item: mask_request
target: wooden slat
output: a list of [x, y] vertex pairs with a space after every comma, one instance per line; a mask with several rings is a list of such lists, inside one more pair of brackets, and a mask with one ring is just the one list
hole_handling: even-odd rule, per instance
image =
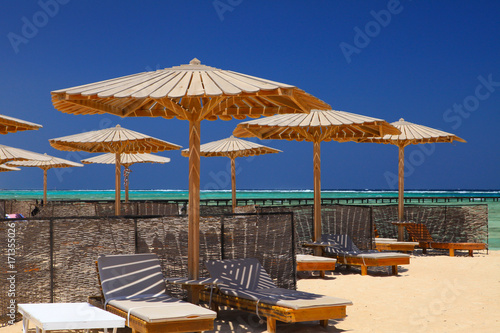
[[[237, 309], [254, 313], [258, 310], [259, 315], [278, 320], [283, 322], [290, 323], [327, 319], [338, 319], [345, 318], [346, 314], [346, 305], [333, 306], [317, 307], [296, 310], [276, 305], [272, 305], [267, 303], [254, 301], [232, 296], [225, 295], [217, 292], [212, 295], [212, 302], [220, 305], [232, 307]], [[210, 292], [202, 291], [200, 294], [200, 300], [209, 301], [210, 299]]]
[[203, 96], [204, 94], [204, 88], [202, 83], [201, 74], [200, 72], [196, 71], [197, 72], [193, 72], [192, 79], [191, 83], [187, 92], [187, 96], [191, 97], [196, 96]]
[[205, 91], [206, 96], [217, 96], [222, 94], [223, 92], [222, 91], [216, 84], [207, 74], [204, 70], [202, 73], [201, 71], [201, 78], [203, 82]]
[[214, 75], [214, 72], [207, 72], [207, 74], [223, 92], [223, 94], [230, 95], [234, 95], [238, 94], [242, 92], [242, 90], [238, 88], [229, 82], [223, 79], [216, 75]]

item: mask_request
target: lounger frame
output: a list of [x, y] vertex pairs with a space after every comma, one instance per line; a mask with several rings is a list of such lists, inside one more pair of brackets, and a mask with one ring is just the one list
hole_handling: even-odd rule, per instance
[[449, 256], [455, 256], [455, 250], [468, 250], [469, 256], [473, 257], [473, 250], [486, 250], [486, 243], [476, 243], [454, 242], [434, 242], [430, 233], [428, 230], [426, 225], [422, 223], [418, 223], [410, 224], [409, 223], [404, 225], [408, 232], [409, 237], [411, 241], [419, 242], [419, 247], [421, 247], [423, 251], [421, 251], [425, 254], [427, 249], [449, 249]]
[[410, 252], [410, 253], [414, 251], [416, 245], [408, 244], [398, 244], [398, 242], [393, 242], [395, 243], [375, 243], [375, 246], [376, 250], [381, 251], [397, 251]]
[[452, 243], [430, 242], [419, 242], [419, 247], [422, 248], [422, 253], [426, 254], [426, 249], [448, 249], [451, 257], [455, 256], [455, 250], [468, 250], [469, 256], [473, 257], [473, 250], [486, 250], [486, 243]]
[[302, 271], [319, 271], [320, 273], [320, 277], [325, 278], [325, 272], [328, 271], [334, 271], [335, 269], [336, 263], [334, 262], [314, 261], [310, 261], [312, 262], [297, 262], [296, 270], [297, 272]]
[[[276, 321], [291, 323], [320, 320], [321, 326], [327, 328], [329, 319], [341, 319], [346, 317], [346, 305], [307, 308], [305, 309], [294, 309], [277, 305], [270, 304], [263, 302], [259, 302], [238, 297], [224, 294], [217, 290], [212, 294], [211, 305], [211, 309], [218, 312], [219, 306], [226, 306], [253, 313], [257, 311], [259, 316], [267, 317], [267, 331], [270, 333], [276, 333]], [[210, 292], [203, 290], [200, 294], [200, 299], [207, 302], [210, 300]]]
[[323, 279], [325, 276], [325, 271], [334, 271], [336, 263], [332, 262], [322, 262], [318, 261], [316, 262], [297, 262], [297, 266], [296, 268], [297, 272], [302, 271], [320, 271], [320, 275]]
[[[173, 321], [157, 322], [153, 323], [147, 322], [135, 316], [131, 315], [126, 325], [132, 329], [132, 333], [154, 333], [177, 332], [194, 332], [209, 331], [214, 329], [214, 319], [201, 319], [191, 320]], [[105, 310], [124, 318], [127, 319], [127, 312], [108, 304]]]
[[347, 256], [330, 254], [325, 254], [325, 256], [333, 257], [337, 259], [337, 263], [342, 264], [349, 266], [361, 266], [361, 275], [367, 275], [368, 271], [367, 272], [368, 267], [392, 266], [392, 275], [398, 275], [398, 265], [405, 265], [410, 264], [410, 257], [392, 258], [379, 258], [375, 259], [371, 258], [364, 258]]

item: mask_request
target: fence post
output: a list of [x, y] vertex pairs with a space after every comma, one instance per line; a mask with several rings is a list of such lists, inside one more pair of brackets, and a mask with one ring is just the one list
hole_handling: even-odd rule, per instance
[[297, 274], [296, 267], [297, 269], [296, 256], [296, 251], [295, 244], [296, 246], [295, 239], [295, 231], [294, 214], [293, 212], [289, 212], [291, 219], [291, 230], [292, 236], [291, 234], [292, 248], [292, 258], [293, 276], [294, 290], [298, 289], [297, 288]]
[[50, 303], [54, 303], [54, 263], [53, 258], [54, 246], [53, 223], [53, 219], [49, 219], [49, 233], [50, 253]]
[[225, 246], [224, 239], [224, 232], [225, 234], [224, 227], [224, 215], [222, 215], [221, 218], [221, 237], [220, 241], [221, 251], [221, 260], [224, 260], [225, 258], [225, 254], [224, 250]]
[[134, 240], [135, 254], [136, 254], [140, 253], [138, 251], [139, 248], [138, 243], [138, 225], [137, 218], [134, 218]]

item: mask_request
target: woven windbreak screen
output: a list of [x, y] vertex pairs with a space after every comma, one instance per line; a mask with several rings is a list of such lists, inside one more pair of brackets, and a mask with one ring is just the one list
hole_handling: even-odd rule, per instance
[[305, 248], [301, 246], [305, 242], [311, 242], [313, 235], [313, 206], [309, 205], [310, 206], [305, 205], [303, 206], [279, 206], [259, 207], [259, 211], [263, 213], [276, 212], [274, 213], [283, 212], [289, 212], [293, 214], [294, 225], [295, 233], [294, 237], [295, 241], [295, 252], [298, 254], [312, 254], [313, 252], [311, 248]]
[[[16, 319], [7, 315], [16, 316], [8, 308], [12, 302], [18, 303], [28, 303], [49, 302], [51, 298], [50, 277], [51, 263], [50, 236], [50, 221], [46, 220], [31, 221], [21, 220], [11, 220], [0, 222], [0, 243], [3, 247], [0, 253], [0, 324], [5, 325], [9, 320]], [[9, 251], [8, 244], [16, 243], [15, 252]], [[9, 241], [14, 238], [14, 242]], [[21, 318], [18, 314], [17, 319]]]
[[[86, 216], [115, 216], [115, 210], [114, 202], [88, 202], [54, 201], [42, 206], [42, 205], [34, 203], [30, 203], [28, 211], [31, 213], [22, 215], [37, 217], [63, 217]], [[132, 215], [136, 216], [171, 215], [178, 214], [177, 204], [158, 202], [149, 202], [133, 201], [135, 202], [122, 203], [121, 208], [122, 216]]]
[[[173, 216], [155, 218], [138, 220], [137, 225], [137, 253], [156, 253], [160, 259], [163, 272], [165, 277], [186, 277], [188, 274], [187, 270], [188, 254], [188, 217]], [[205, 278], [209, 276], [204, 264], [205, 261], [212, 260], [221, 259], [221, 244], [220, 240], [221, 234], [220, 217], [200, 217], [200, 276]], [[186, 296], [186, 292], [177, 285], [167, 284], [167, 290], [173, 296], [182, 298]]]
[[[371, 219], [371, 208], [363, 206], [339, 205], [322, 205], [322, 234], [347, 234], [360, 249], [371, 249], [372, 230]], [[313, 206], [309, 205], [301, 206], [262, 207], [261, 212], [293, 212], [294, 218], [296, 237], [296, 252], [304, 254], [312, 254], [312, 250], [308, 248], [302, 248], [303, 242], [311, 242], [313, 237]]]
[[371, 218], [371, 207], [364, 206], [342, 205], [322, 205], [322, 234], [327, 234], [348, 235], [360, 250], [367, 250], [372, 249], [373, 228]]
[[[4, 244], [4, 249], [1, 253], [0, 286], [0, 325], [6, 325], [10, 319], [8, 306], [12, 303], [85, 302], [89, 296], [99, 296], [100, 292], [95, 262], [99, 254], [155, 253], [159, 256], [165, 277], [187, 277], [187, 259], [188, 219], [184, 216], [161, 216], [159, 217], [95, 217], [7, 220], [0, 220], [0, 244]], [[246, 215], [208, 216], [200, 218], [200, 270], [202, 276], [208, 276], [204, 262], [211, 259], [221, 259], [223, 254], [227, 257], [240, 257], [249, 256], [258, 258], [265, 268], [280, 287], [295, 288], [292, 215], [287, 213], [275, 215]], [[183, 297], [184, 291], [171, 285], [167, 285], [174, 296]], [[9, 243], [15, 243], [15, 251], [7, 251]]]
[[[430, 206], [416, 205], [409, 205], [405, 206], [404, 216], [406, 221], [421, 223], [425, 224], [435, 242], [476, 242], [487, 243], [488, 239], [488, 206], [484, 204], [466, 205], [462, 206], [446, 205], [434, 205]], [[372, 211], [374, 223], [380, 237], [397, 238], [397, 229], [391, 222], [397, 221], [397, 206], [393, 205], [387, 206], [373, 206]]]
[[257, 258], [268, 273], [278, 286], [282, 288], [296, 289], [295, 269], [294, 234], [292, 221], [293, 215], [289, 214], [267, 214], [245, 215], [237, 215], [225, 216], [222, 223], [223, 233], [222, 259]]
[[54, 282], [53, 293], [55, 302], [80, 302], [85, 301], [89, 295], [100, 295], [100, 290], [97, 281], [95, 262], [100, 254], [119, 254], [134, 253], [135, 249], [134, 235], [135, 231], [134, 219], [93, 219], [79, 218], [77, 219], [61, 219], [53, 220], [53, 252]]

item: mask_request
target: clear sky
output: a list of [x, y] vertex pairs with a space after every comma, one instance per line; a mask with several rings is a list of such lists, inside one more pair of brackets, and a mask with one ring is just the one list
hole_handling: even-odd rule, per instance
[[[47, 139], [120, 125], [188, 148], [188, 122], [158, 118], [121, 118], [110, 115], [80, 116], [63, 114], [52, 107], [50, 91], [156, 69], [185, 64], [196, 56], [204, 64], [294, 85], [327, 102], [335, 109], [381, 118], [391, 122], [400, 118], [453, 133], [465, 139], [468, 143], [419, 145], [406, 148], [407, 166], [406, 189], [500, 189], [500, 18], [500, 1], [285, 1], [228, 0], [170, 1], [106, 1], [42, 0], [38, 1], [1, 1], [0, 6], [0, 101], [0, 113], [42, 124], [42, 130], [2, 135], [0, 143], [73, 160], [94, 156], [87, 153], [69, 153], [52, 149]], [[329, 142], [322, 144], [322, 189], [391, 189], [396, 187], [397, 147], [385, 145]], [[312, 144], [272, 140], [261, 143], [280, 149], [284, 153], [239, 160], [237, 183], [238, 189], [309, 189], [313, 187]], [[171, 163], [163, 165], [133, 165], [131, 179], [131, 189], [188, 189], [188, 160], [175, 151], [159, 153], [172, 159]], [[91, 165], [64, 171], [49, 170], [49, 189], [114, 189], [114, 169], [110, 166]], [[201, 189], [229, 189], [228, 169], [229, 158], [202, 158]], [[38, 189], [42, 187], [41, 169], [25, 168], [19, 172], [0, 173], [0, 189]], [[202, 121], [202, 144], [229, 136], [239, 121]]]

